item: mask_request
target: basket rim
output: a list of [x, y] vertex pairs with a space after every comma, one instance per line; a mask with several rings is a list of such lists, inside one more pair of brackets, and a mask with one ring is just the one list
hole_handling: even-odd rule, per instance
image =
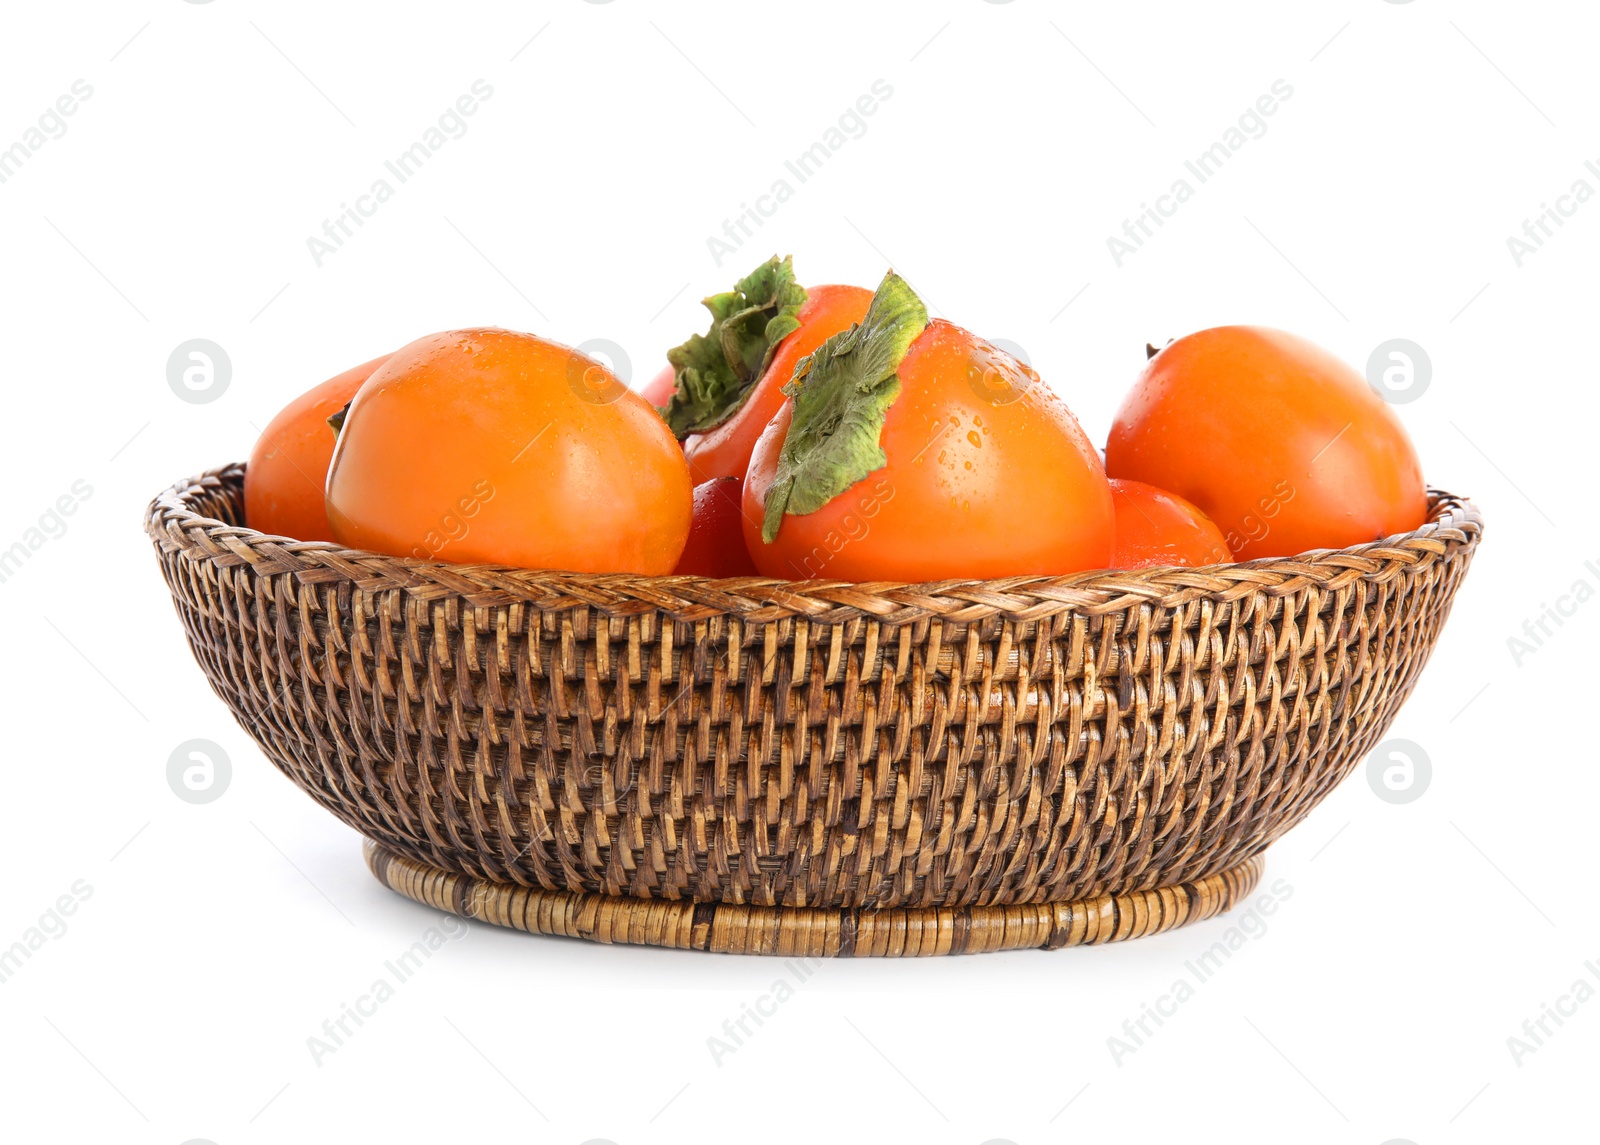
[[1069, 612], [1093, 615], [1120, 611], [1142, 604], [1172, 609], [1199, 601], [1226, 603], [1260, 592], [1279, 598], [1311, 588], [1338, 590], [1360, 579], [1377, 584], [1463, 549], [1475, 549], [1484, 529], [1481, 513], [1469, 498], [1429, 487], [1429, 520], [1417, 529], [1349, 547], [1196, 568], [1166, 567], [920, 583], [775, 580], [763, 577], [714, 578], [534, 570], [495, 565], [440, 563], [346, 548], [332, 542], [293, 540], [205, 516], [189, 506], [196, 495], [243, 483], [245, 464], [237, 461], [176, 482], [156, 496], [146, 509], [145, 531], [160, 550], [225, 568], [247, 566], [261, 576], [291, 575], [308, 584], [347, 581], [366, 592], [399, 589], [427, 601], [458, 598], [477, 608], [521, 604], [548, 610], [591, 608], [619, 617], [657, 611], [688, 622], [732, 615], [760, 622], [792, 618], [831, 622], [859, 618], [902, 623], [928, 617], [964, 622], [997, 617], [1030, 621]]

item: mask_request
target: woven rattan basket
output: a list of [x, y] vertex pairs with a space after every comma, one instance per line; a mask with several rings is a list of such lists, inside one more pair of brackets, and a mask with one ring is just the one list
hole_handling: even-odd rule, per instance
[[1094, 943], [1158, 932], [1223, 911], [1256, 884], [1265, 847], [1304, 817], [1381, 737], [1430, 654], [1482, 532], [1471, 502], [1435, 491], [1429, 523], [1415, 532], [1352, 548], [1227, 566], [916, 585], [586, 575], [434, 564], [270, 537], [243, 526], [241, 465], [179, 483], [151, 504], [146, 523], [194, 654], [217, 692], [277, 767], [367, 840], [368, 865], [394, 891], [465, 916], [539, 933], [707, 950], [812, 955], [915, 955]]

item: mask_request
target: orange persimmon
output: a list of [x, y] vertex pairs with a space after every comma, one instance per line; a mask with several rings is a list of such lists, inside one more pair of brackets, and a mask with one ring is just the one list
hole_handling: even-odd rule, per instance
[[1142, 481], [1177, 494], [1203, 510], [1221, 530], [1235, 560], [1294, 555], [1315, 548], [1336, 548], [1375, 540], [1420, 527], [1427, 514], [1426, 488], [1415, 449], [1392, 409], [1352, 367], [1307, 340], [1265, 327], [1231, 326], [1209, 329], [1181, 338], [1153, 355], [1116, 416], [1105, 450], [1108, 475]]
[[[703, 300], [714, 320], [706, 335], [695, 335], [667, 355], [674, 373], [673, 390], [661, 405], [664, 416], [682, 443], [696, 486], [721, 476], [744, 477], [756, 442], [767, 423], [784, 402], [782, 387], [789, 381], [797, 362], [830, 338], [865, 318], [872, 292], [848, 284], [801, 287], [794, 279], [791, 259], [772, 258], [726, 292]], [[665, 388], [665, 371], [646, 386], [646, 393], [657, 393]]]
[[340, 431], [327, 482], [327, 514], [337, 540], [352, 547], [417, 558], [590, 572], [669, 574], [683, 551], [691, 520], [692, 493], [686, 461], [659, 415], [598, 362], [552, 340], [499, 329], [469, 329], [430, 335], [397, 351], [357, 392]]
[[733, 477], [719, 477], [695, 487], [693, 518], [687, 543], [675, 569], [676, 574], [691, 574], [716, 578], [759, 575], [746, 547], [741, 524], [741, 480]]
[[387, 359], [387, 355], [352, 368], [310, 389], [283, 408], [265, 427], [252, 450], [244, 478], [245, 523], [254, 530], [305, 541], [331, 541], [335, 539], [325, 511], [324, 494], [327, 475], [337, 436], [327, 420], [347, 405], [361, 385]]
[[1232, 558], [1221, 532], [1203, 512], [1179, 496], [1141, 482], [1114, 478], [1109, 480], [1115, 514], [1115, 540], [1111, 560], [1111, 568], [1128, 569], [1167, 566], [1199, 566], [1229, 562]]
[[743, 525], [750, 554], [763, 574], [791, 578], [907, 581], [1061, 574], [1107, 566], [1113, 543], [1113, 503], [1099, 457], [1068, 408], [1028, 367], [959, 326], [929, 318], [920, 298], [892, 271], [881, 284], [862, 323], [829, 340], [801, 363], [784, 391], [789, 398], [755, 446], [745, 484]]

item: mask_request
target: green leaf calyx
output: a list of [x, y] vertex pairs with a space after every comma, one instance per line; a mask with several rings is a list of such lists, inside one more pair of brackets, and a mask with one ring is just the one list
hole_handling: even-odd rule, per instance
[[886, 413], [902, 389], [897, 372], [908, 350], [930, 323], [926, 307], [907, 282], [890, 270], [877, 289], [864, 320], [823, 343], [815, 352], [797, 364], [794, 375], [783, 391], [793, 402], [792, 418], [765, 501], [762, 534], [765, 543], [774, 541], [785, 514], [802, 515], [817, 511], [853, 485], [888, 463], [879, 441]]
[[679, 441], [719, 426], [740, 409], [772, 359], [780, 342], [800, 326], [798, 314], [807, 297], [805, 289], [795, 280], [791, 257], [773, 257], [736, 284], [733, 290], [708, 297], [702, 301], [712, 315], [712, 325], [705, 335], [696, 334], [667, 354], [674, 371], [677, 388], [660, 412]]

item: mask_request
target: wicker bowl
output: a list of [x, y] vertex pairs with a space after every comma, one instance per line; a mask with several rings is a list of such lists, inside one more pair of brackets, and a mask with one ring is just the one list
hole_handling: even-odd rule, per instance
[[706, 950], [804, 955], [914, 955], [1092, 943], [1153, 933], [1223, 911], [1256, 884], [1265, 847], [1302, 819], [1380, 739], [1428, 659], [1482, 531], [1472, 503], [1434, 490], [1427, 525], [1373, 544], [1224, 566], [911, 585], [575, 574], [428, 563], [267, 536], [243, 525], [241, 464], [178, 483], [150, 504], [146, 524], [193, 651], [213, 687], [271, 760], [319, 803], [365, 836], [372, 872], [393, 890], [442, 909], [527, 931]]

